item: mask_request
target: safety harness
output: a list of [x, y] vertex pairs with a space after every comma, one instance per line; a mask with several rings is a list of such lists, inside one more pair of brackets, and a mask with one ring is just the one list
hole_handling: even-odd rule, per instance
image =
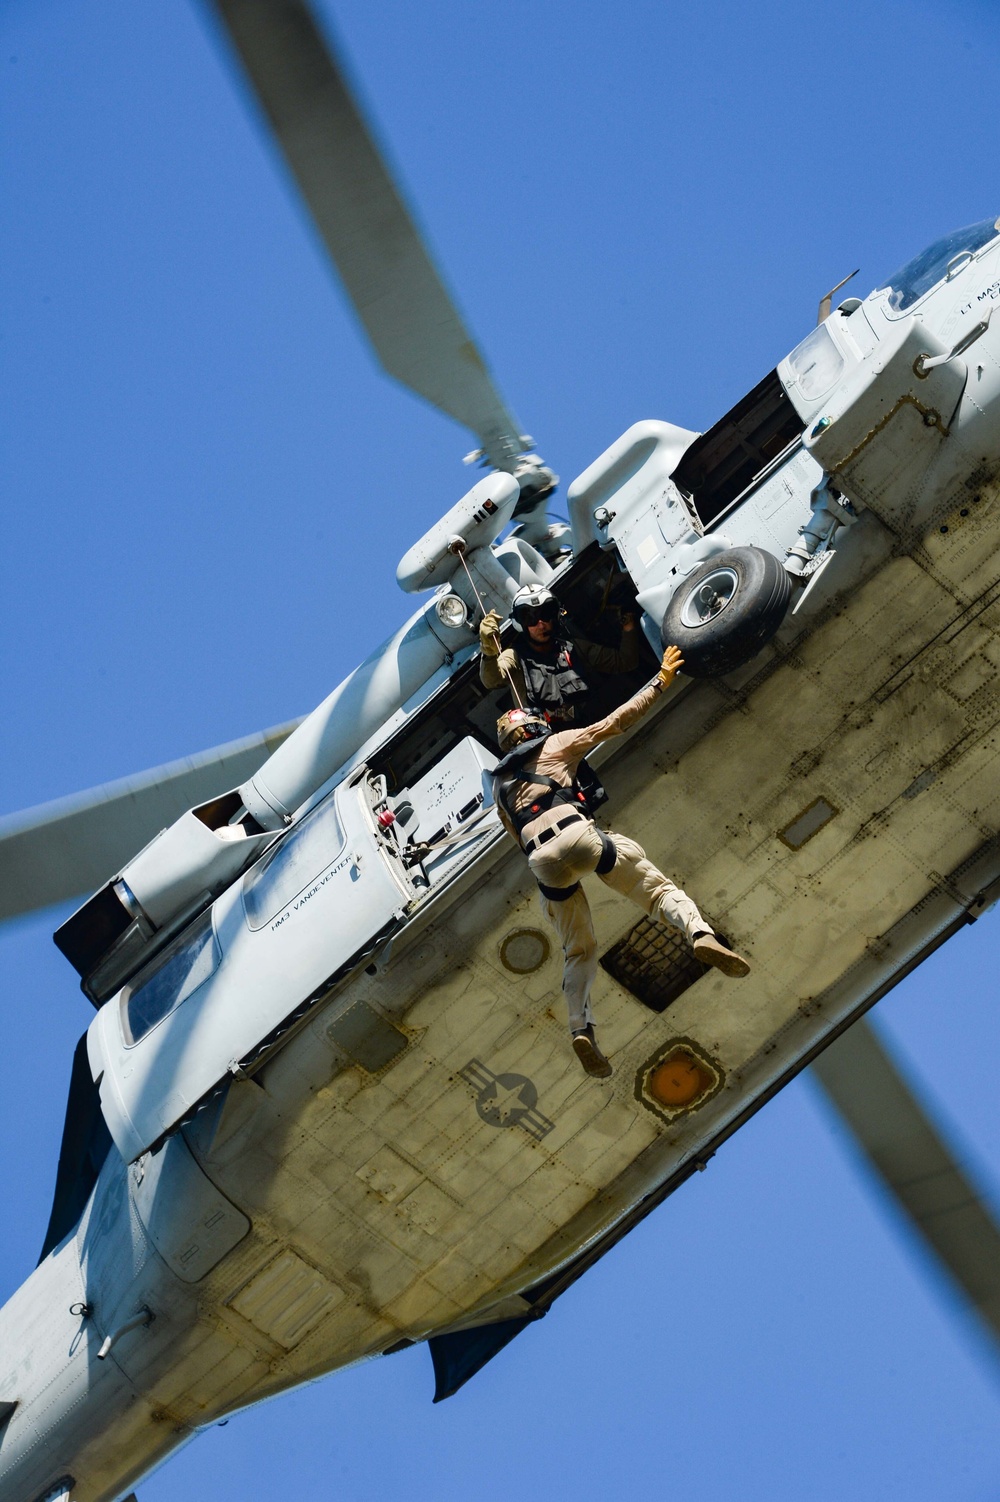
[[[581, 819], [590, 820], [598, 807], [608, 799], [597, 774], [582, 760], [569, 787], [525, 764], [537, 755], [541, 748], [537, 740], [529, 740], [514, 748], [494, 769], [493, 778], [496, 801], [514, 826], [523, 849], [528, 856], [552, 840], [560, 830]], [[561, 805], [567, 805], [567, 814], [526, 842], [522, 839], [524, 829], [542, 814]], [[600, 830], [596, 830], [602, 842], [602, 853], [595, 869], [600, 876], [608, 873], [616, 863], [617, 851], [612, 838]], [[551, 901], [567, 901], [580, 887], [579, 881], [568, 887], [551, 887], [539, 882], [541, 894]], [[511, 795], [517, 782], [542, 790], [520, 809], [515, 807]]]

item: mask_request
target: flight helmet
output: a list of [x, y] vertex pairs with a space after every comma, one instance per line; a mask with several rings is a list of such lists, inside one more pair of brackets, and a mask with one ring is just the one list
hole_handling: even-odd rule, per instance
[[542, 620], [557, 621], [560, 611], [558, 602], [549, 590], [540, 585], [527, 585], [519, 589], [512, 600], [511, 613], [516, 630], [523, 632], [526, 626]]
[[551, 727], [543, 712], [530, 706], [526, 708], [516, 707], [506, 712], [497, 720], [497, 736], [501, 751], [505, 755], [519, 745], [528, 740], [543, 739], [551, 733]]

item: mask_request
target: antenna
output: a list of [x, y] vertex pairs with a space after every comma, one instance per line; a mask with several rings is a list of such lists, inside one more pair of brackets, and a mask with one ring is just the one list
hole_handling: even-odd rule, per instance
[[829, 291], [820, 301], [818, 309], [817, 326], [825, 321], [830, 315], [832, 307], [832, 296], [859, 273], [860, 268], [857, 268]]

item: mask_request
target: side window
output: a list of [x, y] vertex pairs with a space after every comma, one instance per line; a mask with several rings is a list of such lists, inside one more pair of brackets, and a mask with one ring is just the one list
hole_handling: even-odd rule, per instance
[[132, 983], [122, 1001], [122, 1023], [126, 1041], [135, 1044], [157, 1024], [184, 1001], [209, 978], [219, 963], [219, 950], [213, 932], [210, 910]]
[[254, 930], [264, 927], [326, 870], [343, 848], [345, 837], [335, 804], [335, 798], [331, 796], [298, 824], [244, 878], [243, 899], [249, 927]]
[[832, 387], [843, 371], [845, 362], [825, 323], [815, 328], [789, 355], [789, 365], [804, 399], [811, 401], [823, 396]]

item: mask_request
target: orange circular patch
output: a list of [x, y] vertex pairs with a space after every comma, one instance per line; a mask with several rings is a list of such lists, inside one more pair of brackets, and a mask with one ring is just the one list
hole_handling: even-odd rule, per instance
[[708, 1073], [696, 1059], [685, 1050], [680, 1050], [652, 1070], [648, 1084], [649, 1093], [662, 1104], [672, 1109], [678, 1109], [689, 1105], [710, 1088], [712, 1081]]

